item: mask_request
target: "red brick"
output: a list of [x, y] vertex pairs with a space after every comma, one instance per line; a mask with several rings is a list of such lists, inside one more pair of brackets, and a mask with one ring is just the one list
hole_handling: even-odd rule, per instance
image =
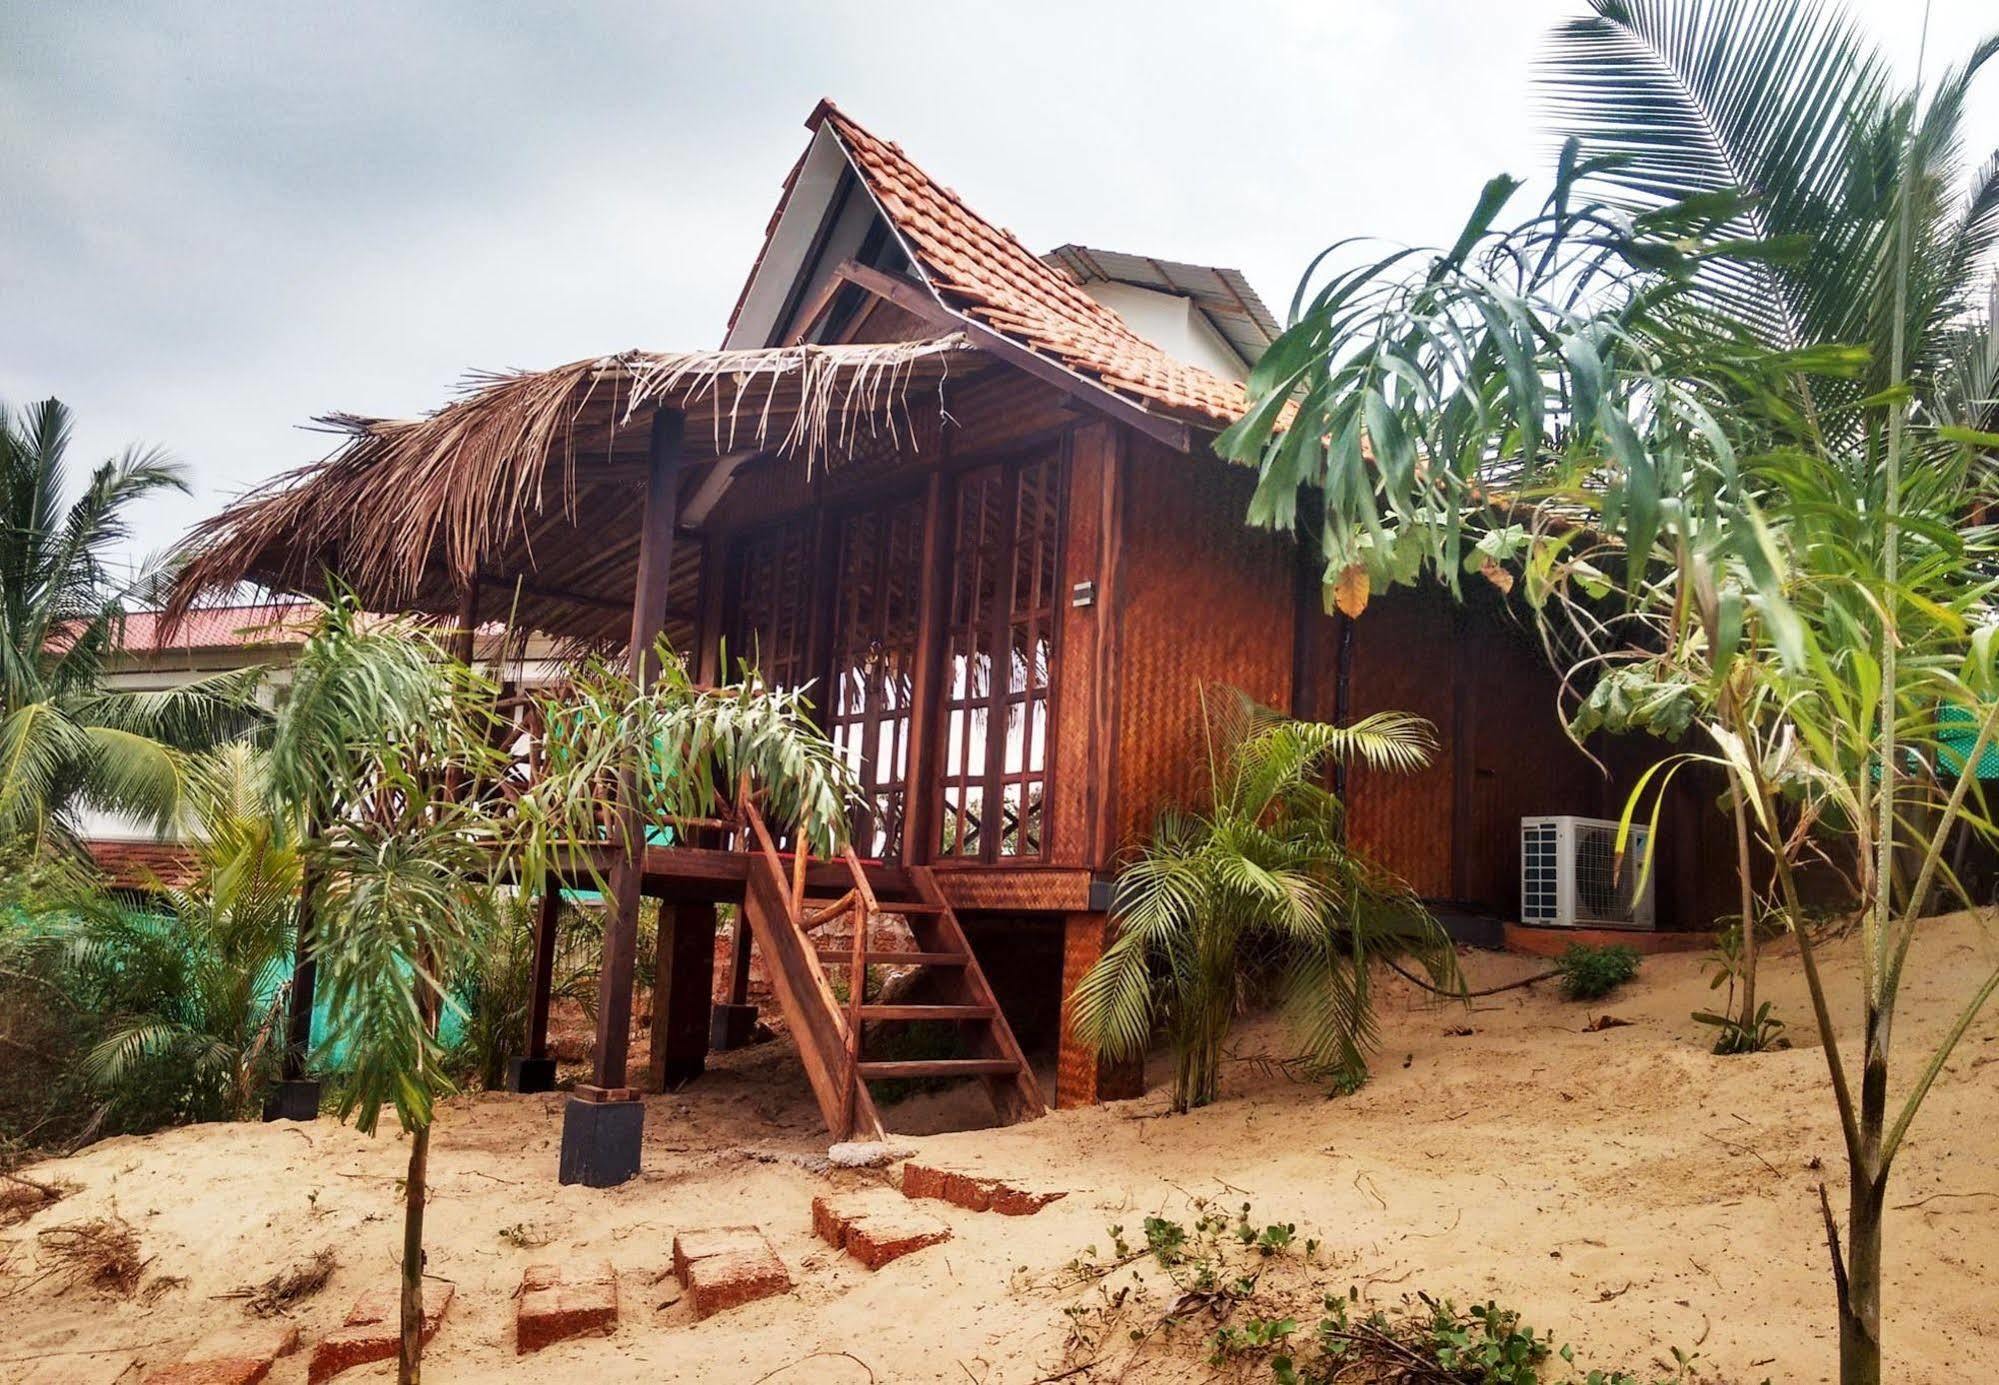
[[221, 1358], [195, 1361], [186, 1361], [148, 1372], [144, 1378], [144, 1385], [256, 1385], [268, 1375], [273, 1362], [247, 1358]]
[[[400, 1289], [384, 1289], [363, 1296], [350, 1312], [344, 1325], [315, 1344], [308, 1374], [310, 1385], [315, 1385], [356, 1365], [396, 1357], [400, 1343]], [[456, 1291], [449, 1283], [425, 1283], [421, 1340], [426, 1344], [433, 1338]]]
[[294, 1323], [241, 1325], [217, 1331], [197, 1342], [179, 1363], [148, 1372], [144, 1385], [254, 1385], [265, 1378], [278, 1358], [296, 1349], [300, 1333]]
[[851, 1218], [838, 1200], [820, 1195], [813, 1200], [813, 1228], [816, 1235], [837, 1248], [843, 1246], [846, 1230]]
[[820, 1197], [813, 1201], [814, 1230], [819, 1236], [873, 1270], [914, 1251], [949, 1240], [951, 1229], [935, 1219], [878, 1196], [862, 1194], [842, 1198]]
[[941, 1200], [972, 1211], [989, 1211], [1011, 1216], [1030, 1215], [1066, 1195], [1063, 1191], [1043, 1192], [1024, 1190], [997, 1179], [912, 1163], [903, 1167], [902, 1190], [906, 1198]]
[[525, 1271], [516, 1302], [516, 1354], [527, 1354], [570, 1337], [593, 1332], [614, 1332], [618, 1319], [617, 1283], [613, 1267], [606, 1261], [583, 1266], [578, 1273], [565, 1275], [557, 1266], [531, 1266]]
[[989, 1187], [989, 1210], [1002, 1215], [1011, 1216], [1032, 1215], [1051, 1203], [1066, 1196], [1066, 1191], [1029, 1192], [1004, 1183], [994, 1182]]
[[903, 1165], [901, 1187], [905, 1197], [912, 1199], [926, 1198], [937, 1200], [947, 1200], [945, 1189], [948, 1176], [943, 1170], [911, 1162]]
[[944, 1200], [969, 1211], [982, 1212], [991, 1210], [992, 1182], [957, 1172], [946, 1172], [944, 1179]]
[[676, 1234], [673, 1249], [674, 1272], [691, 1299], [697, 1318], [705, 1318], [719, 1311], [791, 1290], [792, 1284], [787, 1270], [759, 1229], [753, 1226], [731, 1226]]

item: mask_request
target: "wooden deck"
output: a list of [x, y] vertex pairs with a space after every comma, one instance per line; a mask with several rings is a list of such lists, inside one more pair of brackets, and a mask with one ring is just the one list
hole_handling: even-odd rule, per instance
[[[1071, 913], [1091, 910], [1093, 875], [1088, 870], [1039, 866], [967, 866], [934, 868], [937, 887], [953, 910], [976, 913]], [[642, 873], [644, 894], [671, 901], [741, 903], [750, 873], [750, 854], [730, 849], [683, 846], [654, 846], [646, 848]], [[867, 861], [862, 864], [871, 885], [880, 893], [905, 896], [913, 887], [909, 871], [895, 863]], [[840, 862], [815, 860], [807, 868], [809, 890], [837, 894], [849, 884], [846, 869]], [[610, 862], [601, 867], [608, 879]]]

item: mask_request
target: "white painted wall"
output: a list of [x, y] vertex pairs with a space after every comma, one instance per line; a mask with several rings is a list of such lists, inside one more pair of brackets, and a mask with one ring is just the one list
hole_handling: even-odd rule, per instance
[[[263, 665], [271, 671], [258, 692], [258, 703], [267, 710], [273, 709], [293, 680], [289, 665], [297, 650], [289, 647], [234, 650], [175, 651], [153, 656], [153, 660], [174, 661], [171, 666], [115, 657], [103, 680], [105, 687], [121, 691], [161, 691], [181, 686], [221, 671]], [[548, 641], [536, 636], [523, 660], [508, 660], [502, 668], [482, 660], [481, 667], [491, 677], [519, 683], [529, 689], [560, 681], [570, 670], [553, 656]], [[176, 840], [177, 832], [158, 833], [150, 824], [121, 814], [88, 809], [77, 813], [81, 836], [88, 840], [158, 843]]]
[[1239, 381], [1246, 379], [1247, 368], [1222, 336], [1213, 329], [1188, 297], [1117, 282], [1093, 281], [1081, 286], [1093, 299], [1117, 312], [1133, 331], [1185, 364], [1198, 366], [1224, 378]]

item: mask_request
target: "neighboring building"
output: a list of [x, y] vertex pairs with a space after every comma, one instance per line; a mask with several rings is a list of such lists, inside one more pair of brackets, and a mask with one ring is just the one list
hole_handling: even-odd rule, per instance
[[[208, 676], [255, 667], [268, 670], [258, 689], [257, 702], [268, 710], [279, 706], [291, 685], [291, 665], [313, 628], [315, 609], [311, 603], [282, 599], [255, 604], [196, 607], [170, 626], [160, 611], [133, 611], [124, 616], [116, 647], [105, 659], [104, 686], [120, 692], [152, 692], [181, 687]], [[114, 886], [139, 892], [186, 882], [191, 856], [172, 833], [159, 833], [153, 825], [115, 813], [86, 809], [80, 816], [81, 837], [95, 862]], [[561, 669], [546, 640], [531, 640], [523, 658], [500, 659], [498, 629], [481, 632], [481, 666], [513, 686], [537, 687], [560, 677]]]
[[[257, 604], [207, 607], [192, 612], [169, 634], [158, 611], [134, 611], [124, 618], [115, 649], [106, 657], [104, 683], [108, 689], [124, 692], [162, 691], [186, 685], [207, 676], [257, 666], [270, 668], [271, 676], [258, 693], [263, 705], [272, 707], [288, 679], [286, 670], [309, 631], [311, 605], [295, 600]], [[81, 814], [81, 833], [93, 858], [114, 886], [139, 891], [185, 882], [190, 864], [189, 853], [169, 834], [159, 834], [152, 825], [113, 813], [89, 809]]]
[[[1236, 272], [1067, 245], [1043, 259], [829, 103], [820, 105], [717, 353], [628, 353], [486, 382], [426, 420], [352, 424], [353, 441], [315, 472], [250, 499], [208, 525], [190, 591], [254, 579], [279, 590], [312, 591], [331, 567], [373, 607], [451, 614], [496, 589], [519, 593], [519, 619], [551, 636], [603, 641], [662, 630], [711, 678], [722, 651], [753, 651], [774, 682], [817, 687], [823, 723], [866, 787], [852, 834], [886, 912], [909, 900], [917, 955], [949, 975], [936, 1006], [974, 1034], [971, 1059], [916, 1066], [984, 1077], [1005, 1115], [1039, 1108], [1018, 1050], [1059, 1048], [1057, 1099], [1067, 1105], [1132, 1092], [1134, 1075], [1101, 1062], [1062, 1032], [1061, 1001], [1111, 938], [1107, 888], [1120, 855], [1164, 805], [1197, 789], [1199, 688], [1223, 682], [1304, 717], [1341, 720], [1390, 707], [1427, 715], [1444, 742], [1436, 764], [1414, 777], [1354, 774], [1346, 785], [1354, 842], [1448, 912], [1517, 918], [1522, 816], [1609, 812], [1653, 749], [1617, 746], [1609, 783], [1563, 733], [1553, 675], [1496, 591], [1459, 606], [1437, 592], [1396, 590], [1355, 619], [1323, 613], [1316, 563], [1289, 539], [1244, 527], [1254, 473], [1216, 458], [1210, 442], [1243, 408], [1246, 369], [1277, 325]], [[883, 1017], [837, 1009], [825, 979], [847, 965], [805, 938], [812, 921], [775, 853], [742, 836], [724, 846], [647, 849], [642, 888], [663, 901], [653, 1075], [662, 1085], [700, 1069], [715, 901], [742, 902], [833, 1128], [867, 1126], [866, 1079], [903, 1071], [853, 1058], [852, 1025]], [[1659, 919], [1675, 928], [1706, 928], [1727, 858], [1698, 829], [1673, 827], [1660, 849]], [[618, 1008], [629, 1005], [630, 931], [609, 925], [596, 1085], [611, 1103], [627, 1084]], [[844, 871], [816, 864], [796, 879], [812, 899], [839, 893]]]

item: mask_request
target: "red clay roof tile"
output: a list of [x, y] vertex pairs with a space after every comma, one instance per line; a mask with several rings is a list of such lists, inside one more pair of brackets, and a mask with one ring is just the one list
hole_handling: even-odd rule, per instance
[[978, 216], [951, 190], [935, 182], [892, 143], [880, 140], [828, 102], [822, 102], [808, 123], [814, 130], [829, 122], [877, 202], [904, 239], [932, 286], [955, 308], [1056, 361], [1152, 408], [1215, 427], [1233, 422], [1243, 411], [1246, 396], [1240, 384], [1176, 359], [1134, 332], [1115, 311], [1099, 303], [1068, 277], [1025, 249], [1015, 237]]

